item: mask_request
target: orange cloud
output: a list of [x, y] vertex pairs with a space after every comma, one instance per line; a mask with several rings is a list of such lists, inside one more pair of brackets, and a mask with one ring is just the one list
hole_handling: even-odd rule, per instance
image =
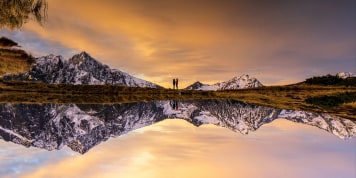
[[[38, 35], [44, 40], [50, 41], [78, 52], [85, 50], [102, 62], [114, 67], [163, 85], [169, 88], [171, 78], [176, 77], [181, 78], [181, 86], [185, 86], [199, 80], [206, 83], [213, 83], [224, 80], [246, 73], [256, 77], [266, 84], [288, 84], [288, 82], [300, 81], [310, 76], [343, 71], [355, 72], [353, 67], [355, 55], [353, 51], [355, 47], [355, 26], [350, 26], [352, 20], [347, 14], [352, 12], [342, 8], [343, 6], [330, 3], [317, 4], [311, 3], [307, 5], [294, 2], [286, 3], [258, 3], [227, 1], [218, 2], [214, 1], [163, 1], [159, 0], [149, 1], [116, 1], [110, 0], [98, 2], [93, 0], [83, 1], [63, 1], [51, 0], [49, 4], [48, 21], [43, 28], [34, 23], [25, 24], [24, 30]], [[327, 11], [329, 6], [336, 7], [331, 11]], [[315, 6], [316, 10], [312, 12], [308, 9]], [[281, 73], [288, 79], [281, 79]], [[319, 19], [330, 19], [323, 22]]]

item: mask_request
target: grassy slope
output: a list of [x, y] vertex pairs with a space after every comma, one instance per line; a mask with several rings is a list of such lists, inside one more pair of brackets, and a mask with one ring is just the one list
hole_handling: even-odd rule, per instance
[[34, 60], [32, 56], [28, 54], [24, 51], [19, 49], [12, 49], [0, 48], [0, 76], [6, 74], [10, 74], [26, 72], [29, 70], [31, 65]]
[[321, 86], [302, 84], [291, 86], [264, 87], [260, 88], [211, 92], [203, 91], [172, 90], [166, 89], [136, 88], [104, 85], [100, 86], [90, 85], [68, 85], [62, 84], [50, 85], [41, 83], [19, 82], [8, 82], [0, 81], [0, 102], [23, 103], [119, 103], [143, 101], [185, 99], [234, 99], [253, 104], [285, 109], [302, 110], [317, 112], [324, 112], [350, 119], [356, 120], [356, 87], [334, 86]]

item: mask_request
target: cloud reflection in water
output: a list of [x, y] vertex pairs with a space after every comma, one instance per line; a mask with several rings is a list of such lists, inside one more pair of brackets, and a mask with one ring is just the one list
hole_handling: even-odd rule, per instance
[[[327, 133], [309, 126], [295, 123], [285, 120], [278, 120], [264, 126], [258, 131], [246, 136], [232, 132], [226, 129], [210, 125], [197, 128], [182, 120], [167, 120], [154, 125], [136, 130], [127, 135], [110, 140], [100, 145], [83, 155], [78, 154], [70, 157], [64, 155], [62, 159], [51, 159], [64, 152], [42, 152], [31, 158], [36, 159], [47, 153], [47, 159], [41, 167], [35, 167], [26, 172], [22, 172], [21, 177], [203, 177], [292, 177], [352, 177], [356, 174], [354, 170], [356, 153], [354, 149], [356, 144], [353, 140], [341, 140]], [[28, 149], [22, 148], [17, 151], [26, 155], [32, 152]], [[12, 167], [1, 159], [2, 167], [6, 169]], [[1, 146], [8, 144], [2, 142]], [[71, 152], [66, 148], [65, 152]]]

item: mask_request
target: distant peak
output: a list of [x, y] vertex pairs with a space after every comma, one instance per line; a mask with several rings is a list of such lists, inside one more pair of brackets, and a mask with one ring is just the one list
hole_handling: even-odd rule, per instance
[[77, 57], [82, 58], [86, 58], [90, 57], [91, 59], [91, 56], [85, 51], [83, 51], [79, 53], [74, 55], [72, 58], [79, 58]]
[[251, 77], [247, 74], [243, 74], [239, 77], [242, 78], [249, 78]]
[[241, 74], [243, 75], [233, 77], [233, 78], [228, 81], [233, 81], [244, 80], [242, 79], [247, 80], [252, 79], [254, 78], [249, 78], [251, 77], [247, 74]]
[[353, 74], [350, 72], [340, 72], [335, 75], [337, 76], [344, 79], [351, 77], [353, 77]]
[[207, 85], [200, 82], [201, 81], [197, 81], [187, 87], [185, 88], [191, 90], [193, 89], [194, 90], [202, 87], [203, 86]]
[[89, 55], [87, 52], [83, 51], [80, 53], [75, 55], [71, 58], [69, 59], [69, 63], [70, 62], [77, 65], [81, 65], [83, 62], [88, 61], [96, 63], [101, 64], [101, 63]]
[[79, 53], [80, 56], [91, 56], [85, 51], [81, 51], [83, 52]]

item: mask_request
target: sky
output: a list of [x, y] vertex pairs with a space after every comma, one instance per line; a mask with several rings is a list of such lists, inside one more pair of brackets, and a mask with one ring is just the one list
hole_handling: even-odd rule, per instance
[[43, 27], [32, 21], [25, 24], [21, 29], [12, 31], [4, 29], [0, 30], [0, 35], [10, 37], [16, 41], [24, 48], [36, 56], [51, 54], [61, 55], [67, 58], [82, 51], [86, 51], [94, 58], [105, 64], [166, 87], [171, 87], [171, 79], [179, 77], [181, 88], [197, 81], [209, 84], [228, 80], [236, 76], [247, 74], [258, 79], [265, 85], [274, 85], [289, 84], [302, 81], [309, 77], [329, 74], [335, 74], [342, 71], [356, 73], [356, 0], [270, 0], [266, 1], [206, 0], [106, 0], [99, 1], [93, 0], [48, 0], [48, 18]]
[[244, 136], [225, 128], [209, 125], [204, 125], [198, 128], [183, 120], [174, 119], [163, 121], [153, 125], [139, 129], [117, 138], [111, 138], [107, 141], [98, 145], [82, 156], [65, 147], [61, 150], [49, 151], [33, 148], [28, 148], [0, 140], [0, 177], [36, 178], [43, 177], [116, 177], [120, 178], [133, 177], [157, 178], [176, 177], [202, 177], [211, 178], [222, 177], [227, 178], [246, 177], [263, 178], [267, 177], [316, 178], [355, 177], [356, 145], [354, 138], [347, 140], [341, 140], [334, 135], [318, 128], [281, 119], [276, 120], [269, 124], [264, 125], [256, 131]]

